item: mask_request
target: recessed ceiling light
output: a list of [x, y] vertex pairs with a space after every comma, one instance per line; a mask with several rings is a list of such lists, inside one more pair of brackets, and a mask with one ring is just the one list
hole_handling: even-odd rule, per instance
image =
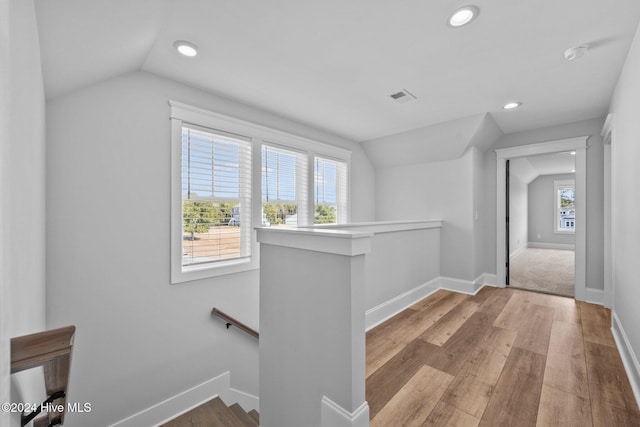
[[508, 110], [516, 109], [522, 105], [522, 102], [509, 102], [503, 106], [503, 109]]
[[179, 41], [174, 42], [174, 46], [178, 51], [180, 53], [185, 56], [189, 57], [193, 57], [197, 55], [197, 46], [194, 44], [190, 42], [182, 40], [177, 40]]
[[572, 169], [571, 172], [574, 173], [577, 171], [574, 169]]
[[479, 9], [477, 6], [469, 5], [458, 9], [452, 14], [448, 20], [448, 25], [453, 28], [457, 28], [466, 25], [473, 21], [479, 14]]
[[576, 155], [576, 152], [574, 151], [572, 151], [568, 154], [575, 155]]

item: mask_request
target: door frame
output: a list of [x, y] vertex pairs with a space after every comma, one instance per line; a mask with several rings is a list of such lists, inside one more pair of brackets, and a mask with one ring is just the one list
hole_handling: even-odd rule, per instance
[[506, 249], [504, 244], [506, 237], [506, 160], [535, 155], [569, 151], [575, 151], [576, 173], [575, 179], [576, 185], [576, 217], [575, 240], [575, 300], [586, 301], [586, 159], [587, 142], [588, 136], [572, 138], [552, 141], [500, 149], [495, 150], [497, 158], [496, 175], [496, 268], [497, 286], [505, 288], [506, 260]]
[[608, 308], [613, 308], [615, 297], [615, 271], [613, 267], [615, 260], [615, 203], [614, 166], [614, 158], [613, 154], [615, 149], [614, 140], [614, 118], [613, 114], [609, 114], [606, 119], [601, 133], [604, 145], [604, 306]]
[[504, 241], [505, 247], [505, 254], [504, 258], [505, 262], [505, 272], [503, 276], [505, 279], [505, 286], [509, 286], [511, 281], [510, 278], [510, 231], [511, 233], [510, 224], [510, 176], [510, 159], [506, 159], [505, 162], [505, 216], [505, 237]]

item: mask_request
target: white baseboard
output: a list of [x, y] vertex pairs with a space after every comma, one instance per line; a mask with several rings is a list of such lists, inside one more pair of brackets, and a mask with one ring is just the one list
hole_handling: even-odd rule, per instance
[[484, 273], [473, 281], [444, 277], [437, 277], [426, 283], [393, 298], [366, 311], [366, 329], [367, 331], [377, 326], [385, 321], [440, 289], [474, 295], [485, 285], [496, 286], [497, 279], [495, 274], [490, 274]]
[[446, 277], [440, 277], [440, 288], [448, 290], [467, 294], [474, 295], [484, 286], [484, 275], [482, 275], [473, 281]]
[[599, 289], [587, 288], [586, 289], [586, 293], [585, 297], [586, 301], [587, 302], [600, 305], [604, 305], [604, 290]]
[[346, 410], [336, 403], [324, 395], [321, 402], [321, 427], [369, 427], [369, 407], [366, 401], [357, 409], [353, 413]]
[[490, 286], [497, 287], [497, 276], [494, 274], [482, 273], [479, 277], [475, 279], [474, 283], [477, 285], [486, 285]]
[[524, 245], [514, 251], [510, 255], [510, 259], [511, 261], [518, 257], [520, 255], [526, 250], [528, 246], [526, 245]]
[[258, 397], [230, 388], [230, 372], [226, 372], [218, 376], [169, 398], [113, 424], [109, 427], [158, 426], [218, 396], [227, 404], [239, 403], [246, 410], [257, 409], [259, 405]]
[[440, 277], [438, 277], [413, 289], [395, 297], [366, 311], [366, 331], [376, 326], [431, 294], [440, 288]]
[[634, 394], [638, 406], [640, 406], [640, 364], [636, 356], [620, 321], [615, 311], [612, 311], [612, 332], [619, 352]]
[[575, 250], [575, 244], [561, 244], [555, 243], [533, 242], [528, 242], [528, 247], [531, 248], [555, 249], [564, 250]]
[[253, 410], [259, 411], [259, 399], [258, 397], [242, 391], [230, 388], [220, 393], [220, 396], [225, 403], [231, 405], [229, 404], [238, 403], [246, 412]]

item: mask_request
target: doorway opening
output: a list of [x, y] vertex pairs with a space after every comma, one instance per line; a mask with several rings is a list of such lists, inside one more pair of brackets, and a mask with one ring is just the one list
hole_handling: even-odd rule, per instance
[[[507, 286], [507, 273], [510, 268], [511, 255], [517, 248], [517, 237], [515, 248], [513, 239], [514, 235], [513, 211], [507, 208], [507, 160], [512, 173], [514, 168], [514, 161], [540, 155], [551, 155], [552, 153], [575, 152], [575, 185], [574, 189], [575, 203], [575, 213], [573, 234], [575, 253], [573, 270], [574, 284], [574, 297], [578, 300], [586, 300], [586, 162], [586, 142], [588, 137], [581, 137], [496, 150], [497, 157], [496, 210], [497, 214], [496, 241], [505, 243], [496, 245], [496, 270], [498, 286]], [[529, 236], [524, 240], [520, 238], [520, 246], [529, 245]], [[535, 231], [532, 236], [538, 236]], [[569, 215], [565, 212], [565, 219]], [[552, 211], [550, 215], [555, 218]]]
[[575, 161], [576, 151], [561, 151], [561, 152], [542, 154], [511, 159], [507, 164], [507, 197], [506, 206], [509, 217], [506, 241], [508, 248], [506, 252], [509, 258], [507, 284], [512, 287], [569, 297], [574, 297], [575, 273], [575, 227], [576, 223], [575, 186]]

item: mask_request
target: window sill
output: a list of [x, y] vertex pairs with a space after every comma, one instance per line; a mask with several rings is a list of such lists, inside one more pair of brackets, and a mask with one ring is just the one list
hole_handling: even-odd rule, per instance
[[254, 257], [218, 262], [213, 265], [190, 266], [185, 268], [179, 267], [179, 271], [172, 271], [171, 284], [177, 284], [197, 280], [216, 277], [243, 272], [257, 269], [258, 265]]

